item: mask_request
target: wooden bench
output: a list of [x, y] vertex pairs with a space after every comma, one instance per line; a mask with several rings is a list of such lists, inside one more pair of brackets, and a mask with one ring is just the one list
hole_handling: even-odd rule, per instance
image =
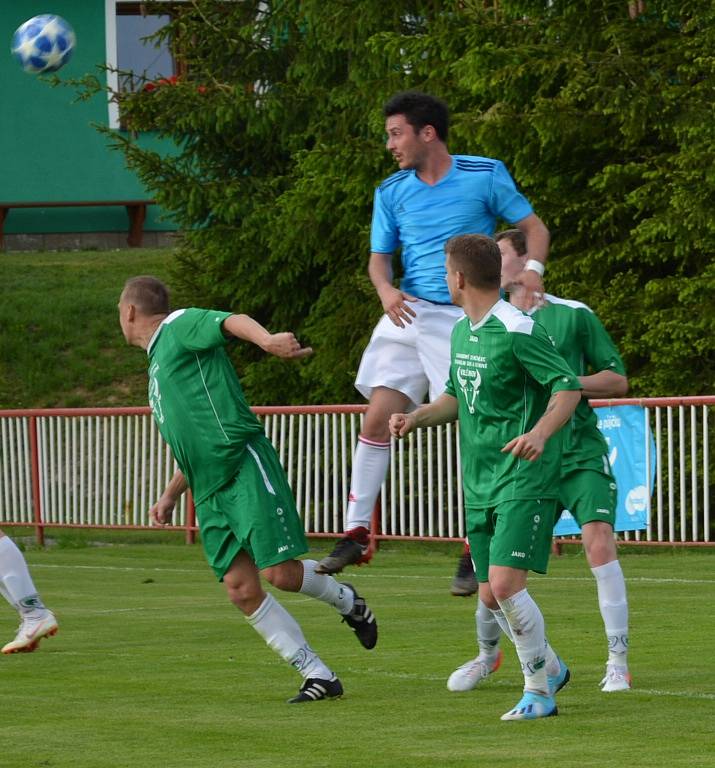
[[98, 201], [63, 201], [41, 202], [0, 202], [0, 249], [3, 249], [4, 224], [10, 208], [45, 208], [68, 207], [119, 206], [125, 207], [129, 218], [129, 226], [127, 242], [131, 247], [140, 247], [142, 243], [143, 227], [146, 216], [146, 210], [148, 205], [156, 204], [154, 200], [102, 200]]

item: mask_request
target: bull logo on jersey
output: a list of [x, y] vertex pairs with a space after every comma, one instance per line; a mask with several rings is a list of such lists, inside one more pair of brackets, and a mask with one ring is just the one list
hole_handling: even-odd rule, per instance
[[164, 421], [164, 417], [158, 380], [155, 375], [160, 367], [156, 364], [150, 368], [149, 375], [148, 398], [151, 409], [158, 423], [163, 425]]
[[457, 379], [465, 399], [466, 404], [470, 414], [475, 414], [475, 409], [474, 405], [481, 383], [481, 376], [478, 369], [469, 369], [457, 368]]

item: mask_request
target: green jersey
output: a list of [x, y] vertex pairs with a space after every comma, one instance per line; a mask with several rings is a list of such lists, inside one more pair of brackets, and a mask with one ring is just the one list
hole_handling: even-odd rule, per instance
[[[546, 304], [531, 314], [546, 330], [554, 345], [578, 376], [607, 369], [625, 376], [625, 367], [617, 349], [608, 333], [598, 318], [588, 306], [578, 301], [566, 300], [547, 294], [544, 297]], [[607, 444], [597, 426], [596, 415], [584, 397], [579, 404], [571, 420], [570, 428], [564, 431], [563, 446], [564, 452], [563, 463], [568, 466], [578, 461], [591, 459], [608, 453]]]
[[501, 298], [483, 319], [474, 326], [466, 316], [456, 323], [452, 333], [450, 374], [445, 391], [458, 399], [461, 461], [466, 508], [488, 508], [507, 501], [557, 497], [561, 463], [561, 431], [547, 441], [542, 457], [532, 462], [501, 451], [510, 440], [530, 431], [543, 414], [552, 395], [559, 390], [580, 390], [580, 384], [564, 360], [554, 348], [545, 331], [539, 324]]
[[165, 318], [150, 341], [147, 350], [149, 361], [149, 403], [162, 436], [171, 448], [178, 465], [185, 476], [197, 504], [234, 478], [243, 457], [246, 445], [254, 436], [263, 433], [263, 427], [251, 411], [246, 401], [237, 375], [225, 349], [228, 341], [222, 331], [223, 322], [231, 313], [192, 308], [175, 311]]

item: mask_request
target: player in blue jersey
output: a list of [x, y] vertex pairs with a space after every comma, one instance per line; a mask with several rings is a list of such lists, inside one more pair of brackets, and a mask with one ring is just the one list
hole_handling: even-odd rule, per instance
[[[550, 234], [525, 197], [518, 190], [502, 162], [491, 158], [450, 154], [447, 145], [449, 115], [446, 104], [434, 97], [414, 90], [397, 94], [384, 106], [388, 148], [401, 170], [387, 178], [375, 191], [372, 223], [369, 274], [385, 313], [377, 325], [362, 358], [355, 386], [370, 401], [354, 455], [345, 533], [331, 554], [319, 562], [318, 572], [337, 573], [347, 565], [369, 560], [368, 539], [372, 511], [388, 468], [390, 437], [388, 424], [391, 413], [408, 411], [422, 403], [428, 394], [431, 401], [443, 391], [449, 368], [450, 333], [463, 311], [452, 304], [445, 277], [444, 244], [453, 236], [470, 233], [492, 235], [498, 218], [512, 222], [527, 238], [531, 257], [519, 279], [529, 297], [543, 290], [541, 278], [547, 255]], [[393, 285], [392, 257], [400, 248], [403, 273], [400, 289]]]

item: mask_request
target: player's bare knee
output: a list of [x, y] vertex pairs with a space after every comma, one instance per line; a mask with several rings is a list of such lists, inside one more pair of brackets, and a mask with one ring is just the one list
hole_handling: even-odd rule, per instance
[[488, 582], [480, 582], [478, 588], [479, 598], [484, 605], [491, 610], [498, 610], [499, 606], [498, 602], [493, 593]]
[[490, 581], [489, 584], [491, 593], [494, 599], [498, 603], [511, 597], [515, 592], [514, 588], [510, 581], [500, 576], [490, 577]]
[[295, 592], [299, 591], [302, 585], [303, 575], [303, 565], [298, 561], [292, 560], [262, 569], [261, 574], [270, 584], [278, 589], [285, 591]]
[[584, 526], [583, 533], [583, 540], [585, 553], [590, 566], [597, 567], [617, 559], [617, 551], [612, 528], [609, 524], [595, 522]]
[[389, 427], [389, 419], [392, 412], [387, 409], [375, 409], [372, 414], [368, 411], [365, 416], [361, 429], [360, 436], [372, 442], [384, 443], [389, 442], [390, 438]]
[[273, 586], [285, 591], [288, 580], [283, 572], [277, 567], [269, 567], [261, 571], [262, 576]]
[[227, 594], [230, 601], [245, 614], [249, 615], [255, 611], [260, 605], [265, 596], [262, 590], [253, 583], [235, 581], [230, 583], [225, 583]]
[[392, 414], [406, 411], [410, 405], [410, 399], [401, 392], [385, 387], [376, 387], [373, 391], [361, 428], [361, 435], [368, 440], [376, 442], [386, 442], [390, 441], [389, 424], [389, 419]]

